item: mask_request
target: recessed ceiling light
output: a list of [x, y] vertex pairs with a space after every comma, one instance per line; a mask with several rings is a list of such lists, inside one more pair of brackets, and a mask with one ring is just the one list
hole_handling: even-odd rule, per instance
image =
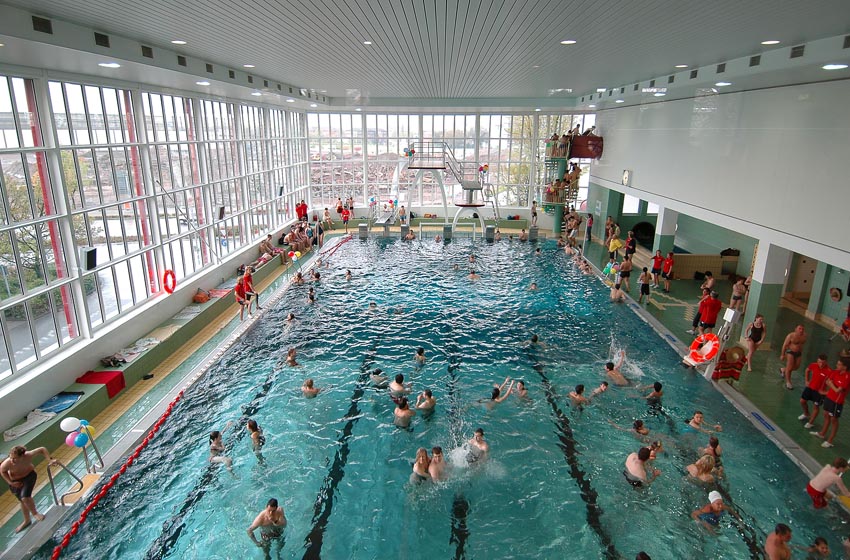
[[619, 99], [615, 100], [615, 103], [624, 103], [624, 100], [622, 99]]
[[209, 86], [211, 82], [207, 81], [197, 81], [196, 84], [198, 85], [205, 86]]
[[657, 97], [661, 97], [666, 95], [667, 94], [662, 92], [661, 92], [654, 93], [654, 96]]
[[253, 96], [262, 96], [262, 92], [258, 91], [254, 91], [250, 94]]
[[761, 42], [762, 45], [775, 45], [780, 43], [780, 41], [778, 40], [766, 40]]
[[360, 112], [362, 112], [362, 108], [356, 108], [355, 111]]
[[598, 93], [603, 93], [607, 91], [607, 89], [605, 88], [597, 88], [596, 91]]
[[540, 65], [535, 65], [531, 68], [540, 68]]
[[831, 64], [827, 64], [822, 67], [823, 69], [828, 70], [837, 70], [849, 68], [847, 64], [833, 63]]
[[595, 108], [596, 106], [595, 104], [591, 104], [587, 106], [590, 108]]
[[367, 41], [363, 41], [363, 44], [369, 46], [367, 45], [372, 45], [372, 41], [366, 40]]
[[172, 40], [171, 43], [177, 45], [186, 45], [187, 43], [186, 41], [182, 40]]
[[4, 43], [0, 43], [0, 47], [2, 47], [6, 45]]
[[319, 90], [320, 93], [327, 93], [327, 90]]
[[315, 108], [319, 106], [315, 103], [311, 103], [310, 106], [311, 108]]
[[678, 64], [674, 66], [676, 67], [674, 68], [686, 68], [689, 66], [685, 64]]
[[569, 45], [576, 44], [577, 41], [575, 40], [564, 40], [560, 41], [560, 44], [565, 45]]
[[251, 64], [243, 64], [243, 67], [246, 68], [255, 68], [255, 65]]
[[541, 108], [535, 108], [535, 112], [540, 112], [541, 110]]
[[295, 100], [292, 98], [288, 98], [287, 97], [286, 102], [291, 103], [293, 103]]
[[106, 68], [119, 68], [122, 66], [118, 63], [114, 62], [105, 62], [103, 63], [99, 63], [98, 66]]
[[723, 87], [727, 86], [732, 85], [730, 82], [726, 82], [723, 81], [715, 83], [715, 86], [719, 87]]

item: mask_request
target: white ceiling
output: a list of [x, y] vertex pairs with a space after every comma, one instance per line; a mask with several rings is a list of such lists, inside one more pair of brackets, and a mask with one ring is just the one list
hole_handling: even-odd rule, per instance
[[[75, 23], [241, 70], [244, 63], [256, 65], [251, 73], [300, 87], [327, 91], [328, 97], [351, 97], [357, 89], [368, 99], [440, 99], [576, 97], [603, 87], [625, 85], [676, 72], [674, 65], [702, 66], [850, 32], [850, 0], [645, 0], [641, 1], [609, 0], [431, 0], [305, 0], [236, 2], [224, 0], [7, 0], [7, 4], [38, 14]], [[783, 41], [779, 47], [764, 47], [759, 43], [769, 38]], [[174, 39], [186, 40], [186, 46], [176, 47], [169, 42]], [[559, 45], [565, 39], [578, 41], [574, 46]], [[573, 93], [551, 91], [571, 87]]]

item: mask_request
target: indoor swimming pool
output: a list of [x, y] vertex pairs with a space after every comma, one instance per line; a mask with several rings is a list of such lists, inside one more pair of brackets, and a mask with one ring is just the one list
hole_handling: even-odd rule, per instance
[[[723, 559], [761, 558], [760, 547], [776, 523], [788, 523], [794, 532], [792, 544], [809, 545], [817, 535], [826, 537], [835, 552], [848, 531], [836, 508], [816, 513], [806, 492], [806, 476], [701, 377], [679, 366], [681, 358], [627, 306], [609, 303], [607, 288], [597, 278], [581, 274], [554, 242], [419, 241], [336, 239], [326, 245], [340, 244], [321, 269], [321, 281], [291, 286], [282, 299], [193, 386], [146, 450], [92, 512], [62, 558], [236, 559], [265, 557], [324, 559], [419, 558], [632, 558], [643, 549], [655, 560], [703, 557]], [[710, 487], [690, 482], [682, 472], [709, 440], [706, 434], [686, 432], [684, 422], [699, 408], [711, 423], [720, 423], [726, 474], [719, 487], [742, 521], [725, 520], [713, 535], [692, 520], [690, 512], [705, 505]], [[385, 390], [374, 389], [367, 373], [375, 367], [413, 382], [414, 395], [430, 387], [438, 401], [433, 415], [418, 414], [407, 431], [393, 425], [393, 404]], [[623, 373], [636, 385], [664, 383], [663, 406], [650, 408], [635, 387], [612, 387], [583, 410], [571, 407], [567, 395], [579, 382], [591, 390], [605, 380], [604, 365], [619, 348], [628, 353]], [[655, 461], [662, 474], [648, 488], [634, 489], [621, 474], [626, 456], [642, 445], [634, 436], [611, 425], [627, 426], [641, 418], [667, 450]], [[254, 546], [245, 531], [270, 498], [278, 498], [289, 520], [282, 539], [266, 550]], [[412, 485], [409, 480], [416, 449], [441, 446], [453, 464], [447, 482]], [[232, 423], [223, 438], [234, 472], [208, 462], [208, 434]], [[488, 402], [491, 387], [509, 377], [526, 382], [528, 399], [512, 396], [496, 406]], [[489, 460], [468, 466], [462, 448], [480, 426], [490, 446]], [[251, 417], [264, 429], [266, 442], [260, 456], [254, 455], [244, 424]], [[75, 514], [37, 555], [47, 559], [70, 526]], [[323, 390], [316, 399], [304, 399], [299, 388], [308, 376]], [[417, 347], [425, 347], [426, 365], [417, 368], [412, 357]], [[284, 365], [288, 348], [296, 348], [299, 368]], [[309, 288], [315, 289], [315, 303], [308, 303]], [[482, 278], [468, 279], [471, 266]], [[528, 343], [534, 333], [542, 343]]]

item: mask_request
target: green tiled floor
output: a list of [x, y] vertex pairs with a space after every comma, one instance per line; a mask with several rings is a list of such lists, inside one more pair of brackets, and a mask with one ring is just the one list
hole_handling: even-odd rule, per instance
[[[734, 385], [743, 395], [821, 464], [830, 462], [837, 456], [850, 457], [850, 418], [842, 418], [843, 425], [836, 436], [834, 449], [821, 448], [822, 440], [810, 435], [797, 418], [802, 412], [799, 402], [803, 385], [803, 370], [821, 353], [828, 354], [830, 363], [833, 367], [840, 351], [848, 346], [839, 336], [830, 341], [834, 332], [788, 308], [781, 307], [775, 324], [768, 325], [769, 349], [758, 351], [753, 359], [752, 372], [743, 371], [740, 382]], [[670, 293], [653, 292], [649, 303], [642, 306], [685, 344], [689, 344], [692, 338], [686, 331], [691, 325], [700, 292], [700, 282], [693, 280], [677, 280], [672, 282]], [[792, 375], [794, 390], [786, 390], [778, 369], [781, 365], [779, 352], [785, 337], [798, 324], [804, 325], [809, 338], [804, 348], [801, 368]], [[592, 243], [586, 249], [586, 258], [601, 269], [609, 260], [603, 245]], [[726, 308], [731, 296], [731, 283], [719, 280], [715, 286]], [[637, 274], [633, 272], [631, 292], [637, 299], [638, 293], [636, 278]], [[731, 340], [739, 341], [742, 325], [736, 325]], [[822, 428], [822, 416], [818, 417], [814, 430]]]

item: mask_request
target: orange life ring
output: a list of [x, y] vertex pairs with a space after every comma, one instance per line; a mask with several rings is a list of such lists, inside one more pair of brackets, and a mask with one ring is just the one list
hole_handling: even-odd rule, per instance
[[163, 287], [165, 291], [169, 294], [173, 293], [177, 283], [175, 273], [170, 269], [165, 269], [163, 276]]
[[689, 360], [697, 364], [709, 361], [717, 355], [720, 347], [720, 341], [716, 334], [712, 333], [707, 333], [699, 336], [694, 340], [690, 346]]

